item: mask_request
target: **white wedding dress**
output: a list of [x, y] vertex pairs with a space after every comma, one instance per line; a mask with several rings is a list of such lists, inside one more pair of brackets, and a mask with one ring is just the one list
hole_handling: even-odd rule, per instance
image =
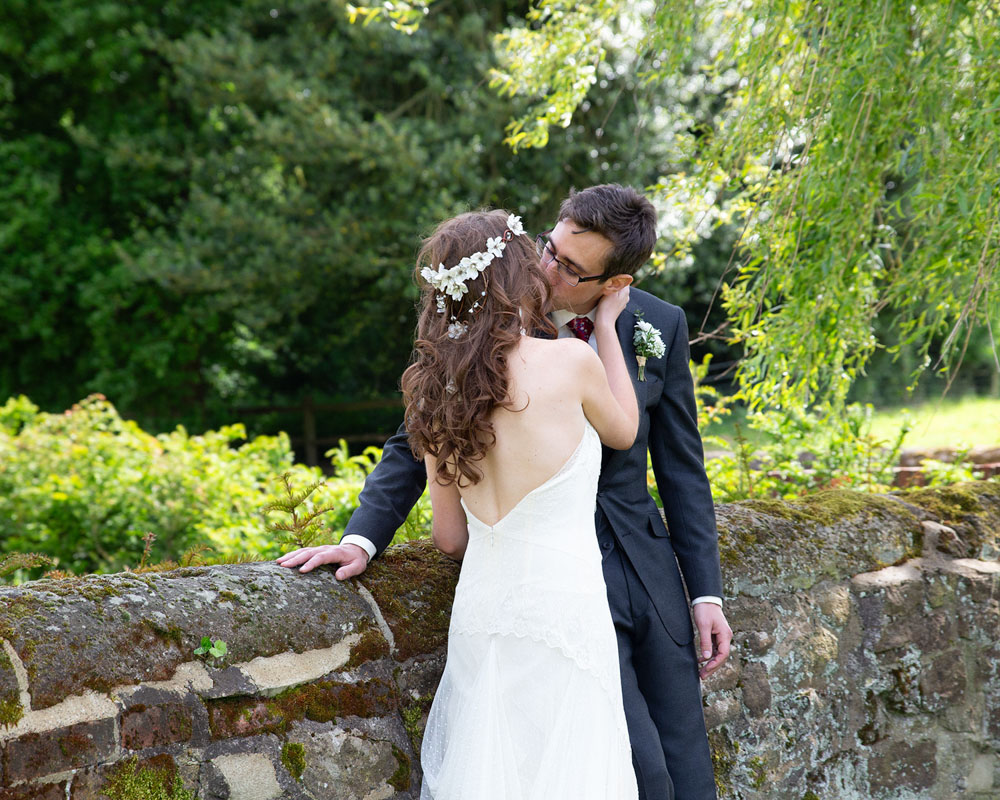
[[452, 609], [446, 666], [429, 715], [422, 746], [423, 800], [635, 800], [638, 794], [623, 706], [616, 638], [610, 614], [594, 522], [597, 484], [601, 461], [601, 444], [596, 432], [588, 422], [576, 451], [554, 476], [528, 494], [494, 526], [487, 526], [468, 512], [469, 540]]

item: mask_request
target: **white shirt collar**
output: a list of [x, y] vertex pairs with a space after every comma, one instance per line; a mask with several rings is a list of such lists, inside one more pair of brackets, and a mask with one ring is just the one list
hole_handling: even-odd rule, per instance
[[565, 325], [571, 320], [579, 316], [584, 316], [596, 323], [596, 317], [597, 305], [593, 309], [585, 314], [581, 315], [566, 309], [553, 310], [549, 315], [550, 319], [558, 329]]

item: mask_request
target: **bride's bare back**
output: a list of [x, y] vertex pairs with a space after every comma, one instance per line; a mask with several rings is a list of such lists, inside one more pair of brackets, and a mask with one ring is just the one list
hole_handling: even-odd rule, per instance
[[[524, 337], [508, 361], [509, 390], [513, 410], [499, 408], [491, 415], [497, 442], [478, 464], [483, 473], [483, 481], [461, 488], [460, 492], [467, 508], [476, 518], [489, 525], [498, 523], [528, 494], [554, 476], [573, 454], [584, 435], [585, 405], [589, 401], [588, 366], [604, 370], [588, 345], [573, 339], [542, 340]], [[604, 426], [598, 409], [591, 407], [592, 422], [599, 433]]]

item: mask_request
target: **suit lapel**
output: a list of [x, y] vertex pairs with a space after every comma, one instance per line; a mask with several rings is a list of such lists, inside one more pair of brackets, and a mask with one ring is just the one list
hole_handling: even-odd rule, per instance
[[631, 300], [616, 321], [616, 332], [620, 341], [627, 368], [634, 386], [638, 390], [639, 386], [638, 375], [638, 366], [635, 356], [633, 337], [634, 337], [635, 313], [639, 308]]

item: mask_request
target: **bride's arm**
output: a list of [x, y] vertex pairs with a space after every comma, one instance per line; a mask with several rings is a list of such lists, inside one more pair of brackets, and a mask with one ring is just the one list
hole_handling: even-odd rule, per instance
[[463, 558], [468, 542], [468, 529], [466, 516], [462, 507], [460, 495], [456, 483], [445, 486], [436, 480], [436, 460], [433, 456], [425, 455], [425, 463], [428, 479], [428, 489], [433, 511], [432, 540], [437, 548], [453, 559], [459, 560]]
[[583, 398], [584, 411], [606, 445], [615, 449], [629, 449], [633, 444], [638, 430], [639, 414], [633, 383], [626, 367], [623, 353], [615, 328], [617, 318], [628, 302], [629, 290], [627, 286], [617, 292], [611, 293], [601, 299], [594, 330], [600, 359], [588, 346], [586, 350], [589, 357], [584, 359]]

